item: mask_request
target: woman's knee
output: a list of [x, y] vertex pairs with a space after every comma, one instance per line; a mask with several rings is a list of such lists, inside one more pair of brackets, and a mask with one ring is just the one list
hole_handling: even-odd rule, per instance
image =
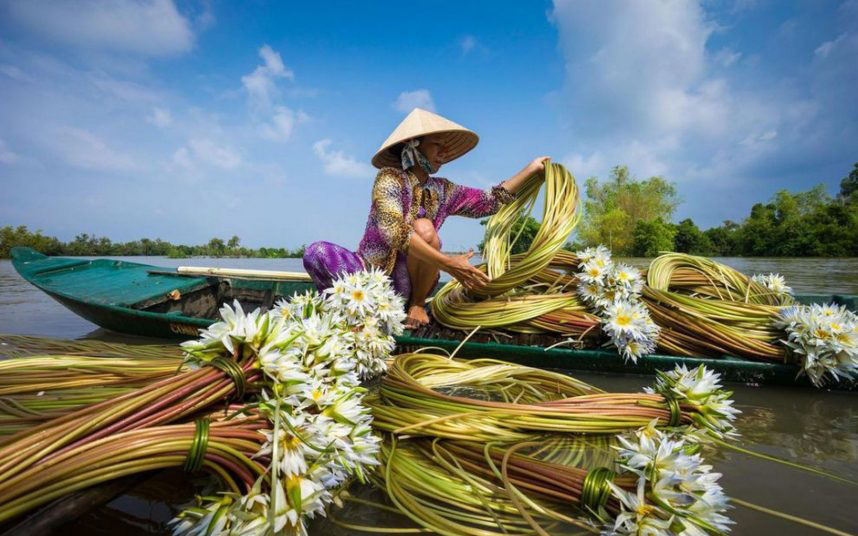
[[429, 219], [423, 218], [415, 219], [412, 225], [415, 230], [428, 244], [436, 249], [440, 249], [440, 239], [433, 223]]

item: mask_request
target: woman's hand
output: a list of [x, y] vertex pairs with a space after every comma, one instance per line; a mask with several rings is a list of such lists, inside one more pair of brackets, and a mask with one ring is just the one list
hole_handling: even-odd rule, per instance
[[467, 254], [448, 257], [448, 261], [444, 265], [442, 269], [462, 284], [467, 290], [471, 290], [483, 288], [490, 282], [490, 278], [485, 274], [469, 263], [469, 259], [473, 257], [473, 250], [470, 250]]
[[531, 161], [525, 168], [527, 170], [528, 176], [531, 176], [538, 173], [544, 175], [545, 165], [546, 161], [550, 160], [550, 157], [546, 156], [541, 156]]
[[501, 184], [509, 193], [516, 194], [533, 175], [538, 175], [544, 180], [545, 163], [551, 158], [547, 156], [542, 156], [533, 160], [515, 175]]

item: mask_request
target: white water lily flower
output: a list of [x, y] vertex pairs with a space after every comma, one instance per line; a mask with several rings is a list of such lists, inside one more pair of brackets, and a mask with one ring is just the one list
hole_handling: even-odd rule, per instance
[[786, 332], [786, 339], [782, 341], [790, 353], [798, 358], [801, 366], [800, 374], [806, 374], [815, 386], [823, 386], [828, 376], [835, 380], [858, 378], [858, 316], [842, 306], [813, 304], [809, 306], [794, 306], [785, 308], [780, 311], [778, 320], [775, 325]]
[[610, 275], [611, 280], [617, 284], [630, 289], [638, 282], [642, 279], [641, 273], [637, 268], [624, 264], [617, 264], [612, 271]]
[[[667, 535], [680, 534], [696, 535], [699, 524], [708, 524], [726, 532], [732, 522], [723, 514], [729, 506], [722, 488], [717, 482], [722, 475], [711, 472], [711, 466], [704, 464], [699, 454], [687, 455], [684, 441], [655, 428], [657, 419], [647, 426], [626, 437], [619, 436], [618, 461], [622, 467], [638, 475], [637, 494], [632, 494], [611, 483], [611, 489], [615, 497], [620, 501], [621, 509], [615, 521], [613, 529], [615, 534], [640, 534], [644, 529], [649, 534]], [[681, 531], [676, 531], [675, 521], [680, 523]]]
[[188, 355], [207, 360], [219, 355], [223, 355], [220, 349], [225, 349], [229, 355], [235, 355], [235, 348], [234, 339], [243, 339], [245, 331], [244, 325], [246, 316], [239, 302], [235, 300], [232, 308], [229, 304], [225, 304], [218, 310], [222, 319], [201, 331], [199, 339], [182, 343], [182, 348]]
[[731, 398], [732, 393], [723, 389], [720, 383], [720, 375], [707, 369], [702, 365], [690, 371], [684, 364], [675, 366], [673, 371], [667, 372], [657, 371], [657, 380], [653, 388], [644, 388], [647, 393], [658, 393], [667, 398], [674, 398], [680, 403], [693, 405], [699, 414], [700, 419], [698, 424], [707, 428], [717, 437], [738, 437], [738, 433], [733, 423], [740, 411], [734, 407]]
[[585, 283], [597, 283], [601, 284], [607, 272], [607, 268], [594, 259], [591, 260], [583, 264], [582, 269], [579, 274], [579, 278]]
[[769, 273], [771, 274], [757, 274], [752, 276], [751, 280], [761, 285], [770, 291], [777, 297], [791, 299], [792, 297], [792, 289], [786, 285], [785, 279], [780, 274]]
[[669, 535], [673, 517], [654, 505], [647, 503], [645, 495], [645, 479], [640, 479], [637, 488], [637, 493], [628, 492], [620, 488], [611, 482], [608, 483], [613, 494], [620, 502], [622, 511], [617, 515], [613, 527], [607, 527], [603, 534], [621, 536], [660, 536]]
[[649, 316], [649, 312], [640, 300], [640, 293], [643, 287], [643, 277], [638, 269], [622, 263], [616, 264], [612, 261], [609, 250], [603, 246], [577, 251], [576, 255], [580, 260], [578, 277], [580, 281], [576, 292], [591, 309], [602, 318], [602, 329], [623, 358], [636, 363], [638, 358], [655, 351], [660, 329]]
[[[312, 450], [311, 446], [306, 444], [304, 440], [311, 441], [318, 439], [316, 434], [312, 427], [307, 424], [305, 415], [301, 414], [293, 416], [283, 413], [280, 418], [286, 422], [282, 423], [283, 427], [278, 430], [277, 439], [277, 452], [279, 459], [271, 461], [278, 464], [278, 471], [287, 476], [299, 475], [304, 473], [308, 470], [306, 457]], [[270, 456], [274, 455], [274, 431], [262, 430], [267, 440], [255, 457]], [[287, 421], [291, 428], [285, 425]]]

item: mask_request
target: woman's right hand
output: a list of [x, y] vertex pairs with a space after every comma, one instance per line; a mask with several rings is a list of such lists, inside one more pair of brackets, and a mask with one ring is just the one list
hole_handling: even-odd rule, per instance
[[473, 257], [473, 250], [470, 250], [467, 254], [449, 257], [443, 269], [459, 282], [468, 290], [480, 289], [486, 286], [490, 281], [490, 277], [469, 263], [469, 259]]

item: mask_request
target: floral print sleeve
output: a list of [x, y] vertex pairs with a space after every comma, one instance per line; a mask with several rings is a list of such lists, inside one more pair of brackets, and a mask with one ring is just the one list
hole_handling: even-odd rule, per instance
[[488, 216], [497, 212], [503, 204], [510, 202], [516, 197], [499, 184], [488, 190], [484, 190], [460, 185], [447, 181], [446, 190], [446, 202], [448, 214], [476, 218]]
[[397, 251], [407, 251], [413, 230], [407, 212], [402, 209], [410, 204], [410, 196], [404, 187], [401, 172], [394, 168], [382, 168], [377, 174], [372, 192], [372, 201], [366, 231], [358, 251], [359, 255], [369, 264], [380, 268], [391, 274], [395, 263]]
[[403, 211], [403, 186], [400, 172], [392, 168], [384, 168], [377, 176], [372, 195], [372, 202], [377, 214], [378, 226], [390, 248], [406, 251], [413, 231], [412, 225], [406, 221]]

